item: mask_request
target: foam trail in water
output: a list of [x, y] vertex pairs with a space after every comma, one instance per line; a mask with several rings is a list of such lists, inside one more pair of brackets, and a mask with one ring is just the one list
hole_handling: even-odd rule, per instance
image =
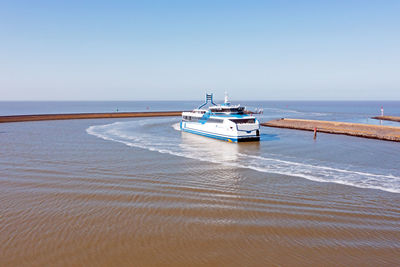
[[373, 188], [395, 193], [400, 193], [400, 177], [382, 174], [376, 174], [355, 170], [350, 170], [329, 166], [323, 166], [303, 163], [284, 159], [280, 156], [275, 154], [252, 155], [248, 153], [239, 153], [237, 144], [232, 144], [185, 133], [182, 135], [176, 133], [180, 130], [179, 123], [175, 123], [170, 119], [161, 118], [163, 119], [153, 119], [137, 120], [129, 122], [120, 122], [104, 125], [91, 126], [87, 129], [87, 133], [99, 137], [103, 139], [122, 143], [126, 145], [173, 155], [235, 167], [246, 168], [261, 172], [300, 177], [313, 181], [338, 183], [363, 188]]
[[173, 125], [172, 123], [172, 128], [178, 131], [182, 130], [180, 128], [180, 123], [174, 123]]

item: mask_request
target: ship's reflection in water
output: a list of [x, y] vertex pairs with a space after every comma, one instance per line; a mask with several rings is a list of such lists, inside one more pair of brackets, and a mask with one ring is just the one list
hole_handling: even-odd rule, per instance
[[186, 152], [191, 152], [195, 155], [197, 155], [199, 160], [206, 159], [209, 161], [224, 163], [232, 162], [233, 163], [237, 162], [243, 154], [255, 155], [259, 155], [260, 151], [261, 142], [265, 142], [270, 141], [279, 140], [278, 134], [261, 134], [260, 141], [249, 142], [233, 143], [228, 142], [219, 140], [190, 133], [182, 132], [182, 141], [180, 147]]
[[254, 142], [232, 143], [211, 138], [193, 134], [184, 132], [182, 132], [182, 142], [179, 146], [186, 152], [191, 152], [195, 155], [197, 155], [199, 160], [206, 159], [209, 161], [223, 163], [237, 163], [240, 157], [244, 153], [250, 153], [256, 156], [259, 151], [260, 147], [260, 142]]
[[[253, 169], [261, 166], [257, 159], [262, 155], [262, 147], [265, 142], [277, 140], [280, 138], [275, 134], [261, 134], [260, 141], [235, 143], [232, 143], [211, 138], [185, 132], [182, 131], [180, 147], [185, 155], [190, 155], [190, 158], [196, 159], [205, 162], [209, 162], [218, 164], [218, 166], [213, 165], [208, 171], [218, 170], [219, 174], [212, 177], [207, 177], [207, 183], [213, 186], [220, 186], [226, 191], [235, 191], [240, 190], [241, 181], [246, 178], [241, 174], [239, 169]], [[255, 157], [257, 162], [253, 162]], [[191, 170], [194, 166], [190, 166]]]
[[[239, 168], [243, 167], [241, 163], [247, 154], [258, 155], [260, 148], [260, 142], [254, 142], [232, 143], [211, 138], [184, 132], [182, 132], [180, 148], [186, 155], [190, 154], [192, 158], [213, 164], [208, 167], [202, 163], [200, 168], [206, 168], [208, 172], [214, 175], [202, 175], [203, 182], [214, 188], [218, 188], [224, 191], [237, 192], [241, 190], [241, 181], [245, 178], [240, 173]], [[206, 170], [199, 170], [200, 173]], [[193, 170], [194, 166], [189, 166]]]

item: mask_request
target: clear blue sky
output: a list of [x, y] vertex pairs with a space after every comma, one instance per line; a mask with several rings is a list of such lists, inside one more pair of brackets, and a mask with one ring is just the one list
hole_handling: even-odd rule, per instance
[[0, 100], [192, 100], [203, 99], [206, 90], [222, 98], [224, 90], [228, 91], [232, 99], [257, 100], [345, 100], [400, 100], [400, 1], [277, 1], [98, 1], [26, 1], [10, 0], [0, 2]]

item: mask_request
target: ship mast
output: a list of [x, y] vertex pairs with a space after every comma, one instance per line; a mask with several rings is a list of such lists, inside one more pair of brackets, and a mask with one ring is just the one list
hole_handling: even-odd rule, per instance
[[228, 94], [226, 90], [225, 92], [224, 105], [229, 106], [230, 104], [229, 100], [228, 99]]

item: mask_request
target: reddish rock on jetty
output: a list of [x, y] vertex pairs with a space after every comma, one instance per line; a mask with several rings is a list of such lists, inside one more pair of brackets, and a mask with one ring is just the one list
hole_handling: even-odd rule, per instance
[[400, 142], [400, 127], [387, 126], [373, 125], [354, 123], [339, 122], [329, 121], [309, 120], [297, 119], [289, 119], [283, 118], [281, 119], [273, 120], [260, 124], [264, 126], [293, 129], [302, 130], [314, 131], [316, 127], [318, 132], [337, 134], [341, 134], [360, 137]]
[[0, 116], [0, 123], [16, 122], [31, 121], [56, 120], [82, 119], [89, 119], [112, 118], [117, 118], [140, 117], [151, 117], [174, 116], [181, 116], [182, 111], [167, 111], [165, 112], [125, 112], [103, 113], [83, 113], [61, 114], [49, 114], [27, 115], [20, 115], [4, 116]]
[[400, 117], [394, 116], [374, 116], [376, 117], [372, 117], [372, 119], [382, 120], [393, 121], [400, 122]]

